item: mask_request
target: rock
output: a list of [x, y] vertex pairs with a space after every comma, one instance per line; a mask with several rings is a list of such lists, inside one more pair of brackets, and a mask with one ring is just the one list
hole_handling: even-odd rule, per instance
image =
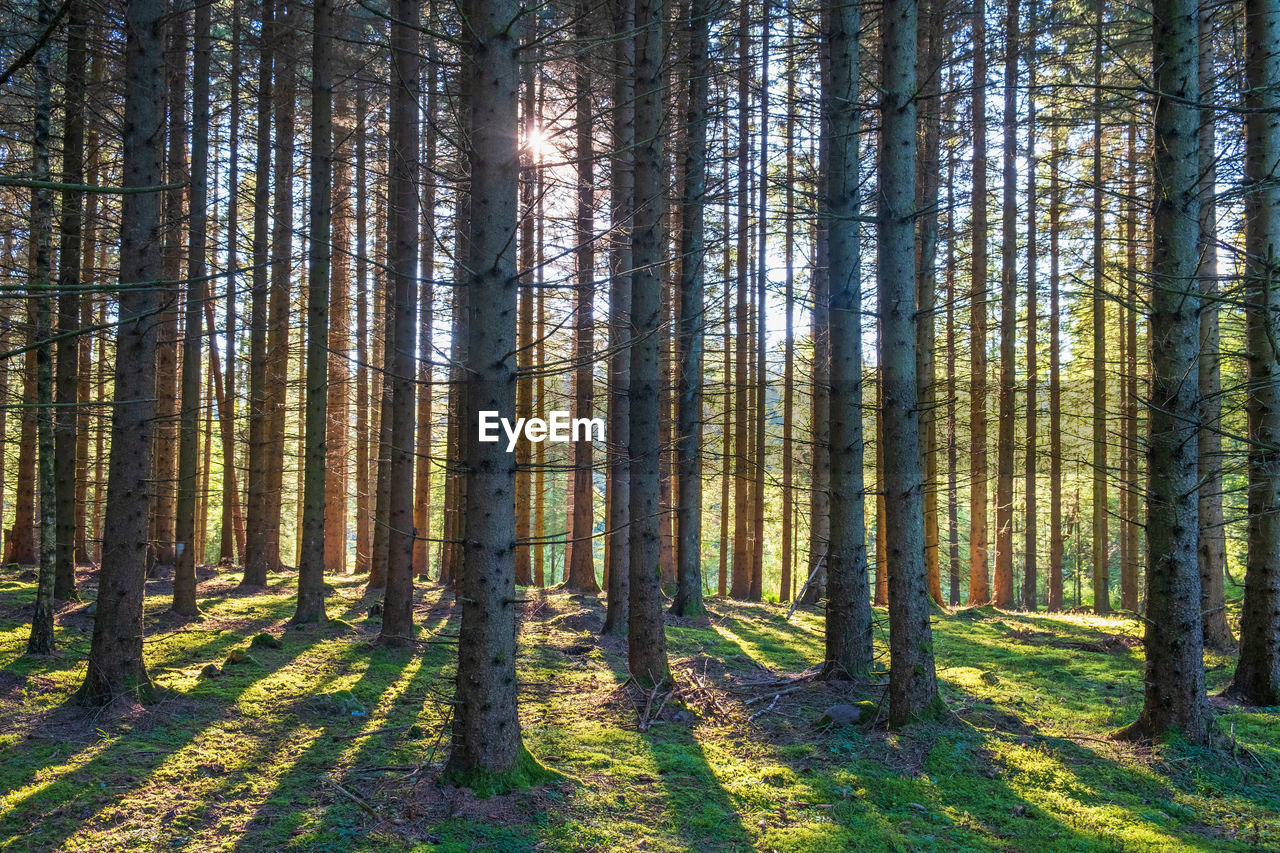
[[222, 673], [221, 669], [213, 663], [209, 663], [204, 666], [199, 675], [204, 678], [211, 678], [220, 676]]
[[827, 708], [823, 715], [817, 720], [816, 725], [822, 727], [857, 725], [872, 720], [877, 712], [877, 704], [867, 701], [855, 704], [838, 703]]

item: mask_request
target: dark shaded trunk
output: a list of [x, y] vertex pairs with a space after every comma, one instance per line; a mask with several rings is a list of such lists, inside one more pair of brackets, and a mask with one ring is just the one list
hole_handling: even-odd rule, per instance
[[274, 47], [273, 43], [274, 11], [272, 0], [262, 0], [258, 90], [256, 113], [256, 147], [252, 249], [253, 268], [251, 282], [248, 423], [248, 458], [246, 516], [253, 521], [247, 526], [245, 562], [242, 586], [265, 586], [272, 565], [268, 552], [268, 532], [266, 520], [268, 446], [267, 441], [268, 421], [266, 405], [267, 302], [270, 275], [269, 256], [271, 145], [270, 121], [273, 83]]
[[329, 303], [333, 247], [330, 242], [332, 219], [333, 133], [333, 50], [331, 34], [333, 9], [330, 0], [315, 0], [312, 21], [311, 139], [307, 293], [306, 302], [306, 358], [305, 367], [303, 485], [299, 555], [297, 606], [292, 620], [295, 624], [327, 621], [325, 606], [326, 529], [325, 523], [328, 458], [326, 443], [328, 424]]
[[1280, 273], [1280, 185], [1277, 181], [1277, 155], [1280, 151], [1280, 97], [1275, 84], [1280, 78], [1280, 13], [1274, 0], [1245, 0], [1245, 183], [1246, 261], [1245, 278], [1249, 456], [1248, 495], [1248, 542], [1239, 662], [1226, 695], [1258, 707], [1280, 705], [1280, 448], [1280, 356], [1275, 347], [1280, 334], [1280, 298], [1273, 285]]
[[[54, 598], [56, 582], [57, 489], [55, 482], [54, 372], [52, 335], [53, 285], [51, 278], [52, 250], [52, 189], [46, 186], [33, 188], [30, 238], [35, 244], [35, 263], [30, 272], [28, 291], [34, 303], [36, 359], [37, 477], [39, 492], [40, 533], [38, 581], [27, 651], [34, 654], [48, 654], [54, 650]], [[32, 150], [33, 173], [38, 181], [49, 182], [51, 178], [49, 158], [52, 107], [51, 46], [46, 42], [37, 51], [33, 61], [35, 105]], [[37, 9], [37, 28], [43, 31], [54, 19], [50, 0], [41, 0]]]
[[688, 105], [686, 114], [687, 146], [683, 167], [683, 190], [679, 255], [681, 263], [679, 289], [680, 298], [677, 435], [678, 480], [677, 525], [677, 591], [671, 612], [681, 616], [696, 616], [705, 612], [702, 597], [701, 549], [702, 545], [702, 444], [705, 316], [704, 289], [706, 249], [704, 227], [709, 71], [709, 31], [712, 0], [691, 0], [688, 21]]
[[391, 385], [390, 429], [383, 432], [389, 436], [386, 589], [380, 643], [401, 646], [412, 641], [414, 519], [413, 514], [415, 402], [415, 364], [419, 201], [418, 192], [420, 133], [418, 98], [421, 69], [417, 32], [412, 23], [419, 16], [419, 0], [394, 0], [392, 8], [391, 48], [390, 160], [388, 170], [388, 273], [390, 285], [388, 311], [394, 325], [384, 382]]
[[[76, 697], [85, 704], [102, 704], [127, 693], [147, 700], [151, 686], [143, 658], [143, 598], [148, 526], [148, 499], [155, 411], [154, 407], [157, 291], [129, 285], [159, 279], [160, 197], [154, 193], [135, 193], [121, 197], [119, 308], [121, 316], [139, 318], [117, 328], [115, 398], [123, 403], [112, 407], [111, 456], [97, 607], [86, 677]], [[162, 81], [164, 0], [135, 0], [125, 7], [124, 135], [121, 184], [125, 187], [153, 187], [162, 183], [161, 144], [164, 114]]]
[[197, 517], [201, 406], [202, 310], [205, 302], [207, 262], [206, 251], [210, 117], [211, 12], [208, 4], [197, 3], [194, 10], [194, 41], [190, 205], [188, 228], [188, 274], [184, 324], [179, 437], [178, 480], [175, 531], [175, 565], [172, 609], [179, 616], [193, 618], [200, 614], [196, 601]]
[[[77, 531], [83, 531], [83, 524], [77, 525], [77, 493], [83, 482], [79, 463], [80, 402], [81, 378], [82, 341], [78, 336], [60, 338], [57, 347], [56, 400], [58, 404], [54, 427], [53, 481], [56, 489], [56, 537], [54, 597], [61, 600], [77, 600], [75, 573]], [[86, 33], [88, 22], [88, 8], [84, 2], [72, 2], [68, 13], [66, 70], [63, 131], [63, 182], [73, 186], [84, 183], [85, 127], [85, 91], [87, 64]], [[75, 190], [65, 190], [62, 194], [58, 272], [58, 331], [64, 334], [76, 329], [81, 319], [81, 303], [90, 300], [89, 294], [80, 294], [84, 195]]]
[[663, 85], [664, 17], [662, 0], [636, 0], [635, 136], [632, 312], [630, 446], [631, 462], [628, 655], [630, 674], [642, 686], [660, 685], [670, 679], [663, 622], [659, 549], [659, 489], [661, 454], [659, 438], [659, 387], [662, 382], [659, 354], [662, 307], [660, 277], [663, 192]]
[[469, 0], [465, 10], [470, 26], [463, 52], [470, 169], [470, 192], [467, 247], [468, 288], [467, 406], [462, 412], [461, 439], [466, 448], [466, 495], [462, 570], [456, 579], [462, 605], [453, 742], [446, 774], [475, 788], [504, 789], [533, 781], [528, 775], [536, 765], [522, 747], [517, 706], [514, 558], [515, 532], [511, 505], [515, 476], [515, 457], [500, 444], [478, 441], [478, 410], [492, 410], [507, 418], [514, 417], [516, 369], [515, 358], [518, 280], [514, 255], [519, 173], [517, 138], [519, 81], [517, 8], [513, 0]]
[[630, 332], [632, 261], [630, 230], [634, 199], [633, 168], [631, 147], [634, 143], [634, 2], [630, 0], [613, 0], [614, 30], [620, 34], [614, 41], [611, 180], [611, 215], [609, 335], [609, 380], [607, 505], [608, 554], [607, 561], [607, 610], [602, 634], [624, 635], [628, 627], [630, 510]]

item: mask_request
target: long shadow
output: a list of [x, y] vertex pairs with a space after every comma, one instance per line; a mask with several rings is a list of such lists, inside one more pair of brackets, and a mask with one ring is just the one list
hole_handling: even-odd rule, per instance
[[[231, 648], [244, 642], [245, 637], [234, 631], [209, 631], [212, 635], [207, 641], [193, 646], [176, 647], [172, 645], [173, 633], [149, 633], [144, 639], [144, 651], [153, 682], [161, 680], [172, 665], [184, 660], [190, 666], [204, 659], [221, 660]], [[38, 659], [23, 656], [0, 669], [26, 678], [70, 672], [74, 677], [69, 679], [78, 687], [83, 663], [89, 651], [88, 640], [72, 641], [76, 636], [72, 629], [59, 625], [58, 647], [64, 654], [68, 652], [76, 656], [74, 660]], [[63, 698], [36, 718], [26, 730], [33, 751], [38, 750], [40, 728], [51, 725], [63, 728], [77, 727], [89, 732], [88, 724], [100, 715], [110, 715], [111, 709], [99, 712], [74, 705], [74, 687]], [[27, 777], [21, 780], [4, 779], [11, 792], [30, 785], [43, 768], [35, 765]], [[190, 695], [160, 687], [158, 693], [161, 708], [166, 697]], [[7, 761], [11, 767], [26, 763], [21, 761]], [[201, 683], [194, 689], [201, 692], [207, 685]], [[22, 753], [11, 751], [9, 755], [21, 757]], [[74, 753], [68, 756], [66, 764], [74, 757]], [[69, 741], [60, 740], [59, 747]], [[6, 814], [13, 811], [11, 806]]]
[[[424, 724], [424, 736], [406, 744], [406, 731], [378, 732], [374, 730], [419, 725], [431, 683], [440, 681], [454, 659], [448, 646], [428, 645], [422, 655], [411, 649], [370, 648], [367, 653], [367, 665], [357, 682], [346, 689], [369, 711], [362, 725], [352, 732], [350, 717], [318, 720], [319, 731], [307, 748], [276, 781], [271, 791], [262, 793], [262, 801], [235, 847], [236, 851], [257, 849], [261, 845], [283, 844], [294, 832], [305, 832], [302, 822], [323, 797], [329, 800], [312, 830], [320, 837], [299, 837], [299, 843], [342, 843], [342, 834], [365, 820], [364, 810], [333, 788], [322, 790], [317, 781], [344, 768], [358, 766], [378, 753], [377, 764], [397, 764], [408, 749], [425, 749], [438, 732]], [[438, 607], [444, 594], [428, 589], [423, 597], [429, 617], [417, 626], [421, 638], [439, 631], [456, 618], [456, 611]], [[401, 686], [403, 669], [414, 662], [418, 667]], [[380, 753], [395, 741], [399, 743], [388, 758]], [[284, 811], [283, 819], [270, 820]], [[349, 791], [357, 784], [345, 783]]]
[[[145, 738], [129, 726], [117, 736], [117, 740], [86, 763], [13, 803], [0, 822], [0, 837], [21, 838], [35, 849], [58, 849], [82, 824], [109, 810], [122, 795], [117, 781], [125, 782], [125, 789], [140, 778], [149, 777], [176, 753], [194, 741], [207, 725], [220, 717], [254, 686], [288, 665], [324, 638], [320, 634], [287, 637], [285, 648], [277, 650], [254, 649], [258, 664], [228, 667], [216, 686], [203, 681], [189, 692], [162, 691], [158, 702], [147, 713], [155, 734]], [[244, 636], [232, 635], [214, 639], [192, 651], [223, 651], [244, 641]], [[156, 715], [166, 712], [166, 702], [184, 703], [202, 700], [211, 703], [183, 711], [181, 707], [168, 720], [156, 721]], [[67, 695], [67, 704], [74, 700], [72, 694]]]

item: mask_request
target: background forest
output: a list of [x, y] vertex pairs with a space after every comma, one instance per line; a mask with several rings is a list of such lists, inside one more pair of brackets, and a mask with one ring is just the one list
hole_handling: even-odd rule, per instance
[[[1280, 232], [1280, 7], [1272, 0], [1161, 0], [1129, 6], [1032, 0], [563, 0], [530, 6], [511, 0], [6, 0], [0, 4], [0, 707], [0, 843], [11, 849], [965, 849], [1280, 849], [1280, 298], [1272, 290]], [[566, 443], [478, 441], [479, 411], [530, 418], [561, 411], [606, 421], [604, 439]]]

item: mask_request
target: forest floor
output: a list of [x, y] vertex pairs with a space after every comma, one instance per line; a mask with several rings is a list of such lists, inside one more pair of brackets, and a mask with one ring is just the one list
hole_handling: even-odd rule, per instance
[[[1141, 627], [1133, 620], [968, 609], [934, 618], [938, 673], [952, 719], [887, 733], [882, 721], [824, 728], [815, 724], [830, 704], [865, 702], [869, 717], [883, 700], [883, 689], [795, 680], [822, 658], [821, 612], [798, 610], [788, 623], [784, 606], [713, 601], [705, 621], [671, 619], [669, 647], [681, 694], [666, 704], [625, 688], [625, 643], [598, 638], [603, 609], [596, 597], [528, 589], [520, 631], [521, 712], [525, 743], [536, 757], [565, 775], [557, 784], [485, 799], [437, 784], [444, 756], [458, 611], [450, 594], [430, 584], [415, 591], [421, 642], [416, 651], [376, 647], [378, 624], [359, 578], [335, 580], [326, 628], [287, 629], [296, 577], [280, 574], [254, 595], [235, 588], [240, 574], [201, 569], [202, 621], [183, 624], [165, 612], [172, 587], [164, 580], [148, 582], [147, 660], [158, 693], [149, 705], [120, 701], [103, 710], [75, 706], [93, 626], [85, 604], [66, 604], [59, 613], [58, 653], [45, 659], [24, 655], [35, 580], [13, 568], [0, 571], [0, 850], [746, 851], [997, 850], [1009, 851], [1280, 850], [1280, 709], [1254, 713], [1214, 700], [1222, 727], [1238, 744], [1231, 752], [1203, 753], [1175, 742], [1149, 750], [1111, 741], [1107, 734], [1135, 717], [1141, 703]], [[1210, 689], [1221, 689], [1234, 662], [1212, 654], [1207, 660]], [[82, 596], [94, 598], [93, 576], [82, 573]]]

